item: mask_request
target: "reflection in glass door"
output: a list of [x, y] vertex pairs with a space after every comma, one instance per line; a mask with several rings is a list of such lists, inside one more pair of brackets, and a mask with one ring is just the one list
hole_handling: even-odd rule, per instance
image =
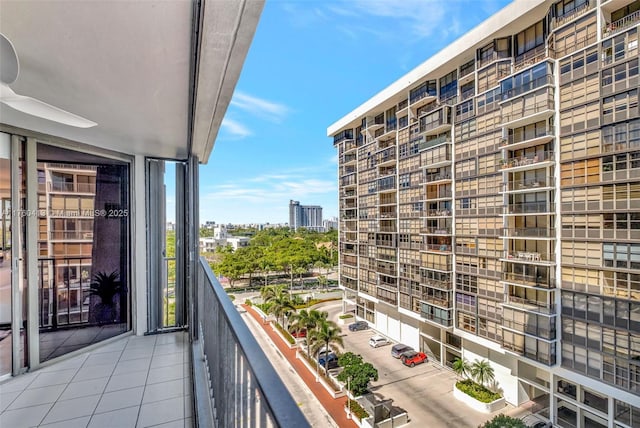
[[11, 234], [11, 140], [8, 134], [0, 133], [0, 377], [12, 372], [12, 358], [11, 321], [12, 281]]
[[41, 362], [54, 358], [127, 331], [130, 324], [129, 277], [130, 266], [129, 247], [129, 163], [38, 143], [37, 164], [37, 217], [39, 352]]

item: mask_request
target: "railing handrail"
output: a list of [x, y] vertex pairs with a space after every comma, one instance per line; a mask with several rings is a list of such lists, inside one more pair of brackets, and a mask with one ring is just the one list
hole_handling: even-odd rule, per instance
[[617, 33], [627, 28], [633, 23], [640, 20], [640, 10], [638, 10], [618, 20], [612, 22], [606, 25], [603, 29], [603, 36], [606, 37]]
[[[253, 336], [233, 304], [214, 275], [208, 263], [204, 257], [200, 257], [200, 263], [204, 277], [203, 284], [210, 286], [222, 309], [222, 313], [232, 334], [248, 365], [261, 393], [261, 404], [266, 405], [268, 412], [273, 418], [274, 425], [278, 427], [310, 427], [308, 422], [291, 396], [282, 381]], [[204, 313], [199, 313], [199, 319], [204, 322]]]

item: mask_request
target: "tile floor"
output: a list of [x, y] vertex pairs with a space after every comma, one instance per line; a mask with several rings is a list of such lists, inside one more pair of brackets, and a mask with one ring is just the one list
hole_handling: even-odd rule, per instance
[[81, 427], [125, 428], [130, 427], [172, 427], [192, 428], [192, 409], [188, 337], [182, 332], [141, 337], [131, 336], [116, 341], [91, 351], [17, 377], [0, 384], [0, 428], [58, 427], [70, 428]]

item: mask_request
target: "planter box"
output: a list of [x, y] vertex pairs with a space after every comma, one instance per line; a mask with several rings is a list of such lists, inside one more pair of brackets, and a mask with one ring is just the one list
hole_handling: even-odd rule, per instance
[[479, 401], [462, 391], [458, 389], [454, 383], [453, 390], [453, 394], [456, 399], [466, 404], [466, 405], [479, 412], [486, 413], [492, 413], [503, 408], [506, 405], [504, 397], [502, 397], [490, 403], [484, 403]]
[[[351, 419], [358, 427], [363, 428], [363, 426], [362, 422], [356, 415], [351, 412]], [[349, 410], [347, 406], [346, 407], [345, 405], [344, 410], [347, 415], [349, 415]]]
[[292, 345], [284, 336], [275, 325], [274, 323], [270, 323], [273, 330], [281, 339], [285, 345], [289, 347], [289, 349], [293, 349], [298, 347], [298, 343], [296, 340]]
[[[333, 398], [337, 398], [342, 397], [346, 395], [346, 389], [342, 388], [338, 391], [334, 390], [333, 386], [327, 383], [327, 382], [322, 376], [318, 376], [319, 382], [327, 391]], [[305, 358], [300, 356], [300, 352], [299, 349], [296, 353], [296, 358], [300, 360], [309, 371], [311, 373], [315, 376], [316, 372], [315, 370], [309, 363]]]

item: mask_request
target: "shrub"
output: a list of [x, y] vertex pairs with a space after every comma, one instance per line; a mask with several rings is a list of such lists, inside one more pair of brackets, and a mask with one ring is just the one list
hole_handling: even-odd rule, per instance
[[252, 301], [250, 299], [246, 299], [245, 301], [245, 305], [249, 306], [250, 308], [253, 304]]
[[348, 407], [353, 415], [354, 415], [359, 419], [363, 419], [369, 417], [369, 415], [367, 411], [356, 401], [351, 399], [347, 399], [347, 402], [345, 403], [345, 407]]
[[274, 323], [274, 324], [277, 329], [290, 344], [294, 344], [295, 343], [295, 339], [293, 338], [289, 332], [282, 328], [279, 323]]
[[492, 419], [484, 424], [479, 426], [479, 428], [527, 428], [525, 423], [520, 420], [501, 414], [496, 416]]
[[351, 352], [347, 352], [339, 357], [338, 364], [344, 368], [337, 377], [338, 380], [346, 384], [348, 383], [350, 392], [356, 396], [362, 395], [368, 391], [368, 385], [371, 380], [378, 380], [378, 372], [372, 364], [365, 362], [362, 357]]
[[346, 319], [353, 318], [353, 314], [344, 314], [339, 316], [339, 319]]
[[476, 383], [469, 379], [465, 379], [457, 382], [456, 387], [461, 391], [481, 402], [486, 403], [490, 403], [502, 397], [497, 393], [491, 391], [485, 387]]
[[233, 302], [235, 299], [235, 295], [231, 294], [228, 294], [229, 299]]

